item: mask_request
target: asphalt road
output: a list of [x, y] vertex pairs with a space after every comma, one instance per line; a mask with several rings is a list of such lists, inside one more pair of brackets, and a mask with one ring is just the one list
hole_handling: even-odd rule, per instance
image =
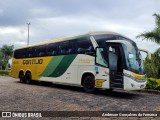
[[82, 88], [61, 85], [57, 85], [50, 83], [44, 83], [36, 82], [32, 84], [30, 84], [20, 83], [18, 79], [16, 79], [9, 77], [4, 76], [0, 76], [0, 110], [3, 111], [160, 111], [160, 95], [153, 94], [140, 92], [134, 92], [118, 91], [108, 92], [101, 90], [98, 91], [94, 94], [89, 94], [84, 92]]

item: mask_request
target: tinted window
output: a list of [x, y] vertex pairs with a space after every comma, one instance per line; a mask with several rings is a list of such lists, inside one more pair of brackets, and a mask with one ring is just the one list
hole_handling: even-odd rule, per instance
[[76, 53], [74, 52], [74, 48], [73, 45], [74, 47], [74, 42], [72, 41], [64, 41], [66, 42], [61, 42], [59, 45], [59, 54], [61, 55], [72, 54]]
[[108, 67], [108, 64], [106, 60], [107, 56], [107, 53], [105, 49], [103, 48], [97, 48], [96, 53], [96, 63], [103, 66]]
[[73, 39], [72, 41], [68, 41], [66, 45], [67, 54], [74, 54], [75, 52], [74, 43]]
[[21, 58], [25, 58], [26, 56], [26, 51], [27, 49], [26, 48], [24, 49], [15, 50], [14, 54], [14, 58], [18, 59]]
[[82, 38], [75, 40], [75, 47], [76, 51], [75, 49], [76, 53], [81, 54], [85, 54], [93, 52], [94, 54], [94, 48], [89, 38]]
[[37, 46], [35, 49], [35, 54], [34, 55], [35, 57], [39, 57], [46, 56], [46, 45], [40, 45], [42, 46]]
[[20, 54], [19, 56], [20, 50], [15, 50], [14, 53], [14, 58], [20, 58]]
[[107, 34], [105, 35], [95, 35], [94, 37], [100, 47], [103, 47], [105, 44], [106, 40], [116, 40], [117, 38], [117, 36], [115, 35]]
[[87, 54], [91, 55], [92, 52], [94, 55], [94, 49], [92, 44], [89, 38], [79, 38], [81, 39], [77, 39], [61, 42], [53, 43], [46, 45], [42, 45], [34, 47], [26, 48], [18, 50], [17, 49], [14, 53], [14, 57], [17, 58], [26, 58], [47, 56], [63, 55], [74, 54]]
[[48, 44], [47, 47], [47, 56], [54, 56], [58, 54], [58, 49], [59, 43], [51, 43], [53, 44]]
[[69, 42], [60, 42], [59, 47], [59, 53], [57, 54], [62, 55], [66, 55], [69, 48], [68, 47]]
[[35, 51], [35, 47], [30, 47], [32, 48], [28, 48], [26, 57], [32, 58], [30, 57], [35, 57], [36, 53]]

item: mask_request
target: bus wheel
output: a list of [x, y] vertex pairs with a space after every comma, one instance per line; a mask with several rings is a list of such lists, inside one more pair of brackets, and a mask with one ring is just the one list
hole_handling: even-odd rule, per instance
[[24, 83], [25, 81], [25, 77], [23, 72], [22, 71], [19, 75], [19, 79], [21, 83]]
[[30, 84], [32, 80], [31, 79], [31, 73], [27, 72], [25, 76], [25, 82], [28, 84]]
[[94, 77], [92, 76], [89, 76], [85, 77], [85, 78], [83, 82], [83, 87], [85, 91], [85, 92], [90, 93], [94, 93], [95, 91], [95, 84]]

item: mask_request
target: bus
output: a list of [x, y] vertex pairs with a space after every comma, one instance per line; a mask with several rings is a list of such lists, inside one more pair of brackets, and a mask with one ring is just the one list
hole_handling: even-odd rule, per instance
[[51, 82], [57, 84], [63, 84], [83, 87], [85, 92], [92, 93], [98, 88], [101, 89], [111, 90], [115, 89], [130, 90], [139, 90], [145, 88], [146, 84], [145, 72], [141, 55], [139, 50], [135, 42], [128, 38], [118, 33], [106, 31], [99, 31], [95, 32], [90, 32], [70, 37], [61, 38], [55, 39], [45, 42], [39, 44], [31, 45], [21, 48], [15, 50], [12, 60], [12, 66], [11, 75], [15, 78], [19, 78], [20, 82], [29, 84], [33, 81], [40, 81]]

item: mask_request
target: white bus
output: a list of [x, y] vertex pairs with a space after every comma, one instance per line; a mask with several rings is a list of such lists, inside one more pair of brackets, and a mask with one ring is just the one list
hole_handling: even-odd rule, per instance
[[78, 86], [82, 86], [86, 92], [93, 93], [96, 88], [107, 89], [117, 89], [115, 88], [126, 90], [139, 90], [145, 88], [146, 82], [144, 70], [143, 61], [140, 53], [135, 42], [124, 36], [117, 33], [111, 32], [90, 32], [88, 33], [71, 37], [55, 39], [48, 42], [43, 43], [29, 46], [21, 48], [15, 50], [12, 60], [12, 76], [20, 79], [20, 82], [24, 82], [29, 83], [33, 80], [51, 82], [61, 84], [73, 85]]

